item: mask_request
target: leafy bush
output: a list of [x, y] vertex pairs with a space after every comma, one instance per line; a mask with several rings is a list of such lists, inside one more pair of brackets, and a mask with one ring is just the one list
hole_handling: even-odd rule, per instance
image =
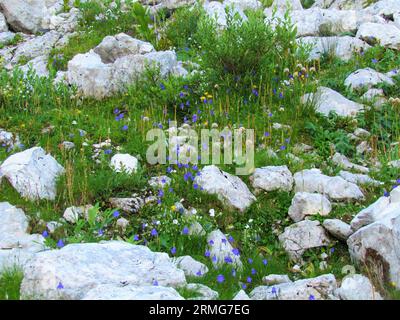
[[256, 83], [262, 80], [266, 83], [271, 83], [274, 77], [281, 77], [285, 68], [293, 69], [300, 59], [304, 57], [302, 48], [299, 48], [296, 42], [296, 30], [292, 25], [288, 15], [281, 21], [274, 26], [265, 23], [263, 13], [259, 11], [248, 13], [248, 20], [244, 21], [240, 16], [229, 11], [227, 15], [227, 27], [221, 30], [212, 18], [204, 17], [199, 21], [198, 31], [195, 35], [198, 46], [201, 51], [199, 59], [209, 81], [213, 83], [224, 83], [229, 84], [240, 82], [245, 85]]

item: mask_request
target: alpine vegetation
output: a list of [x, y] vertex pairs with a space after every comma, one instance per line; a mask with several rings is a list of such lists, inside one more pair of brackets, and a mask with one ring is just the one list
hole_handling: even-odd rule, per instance
[[[379, 300], [400, 298], [400, 0], [361, 1], [237, 0], [212, 1], [190, 0], [34, 0], [0, 0], [0, 299], [137, 300]], [[181, 309], [162, 309], [166, 313], [181, 314]]]

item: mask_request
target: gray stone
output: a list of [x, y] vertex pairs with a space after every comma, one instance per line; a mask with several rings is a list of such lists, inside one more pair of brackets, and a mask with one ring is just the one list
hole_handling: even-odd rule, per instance
[[51, 51], [61, 36], [61, 34], [55, 31], [50, 31], [41, 36], [35, 37], [29, 40], [18, 45], [11, 62], [13, 64], [19, 63], [21, 58], [31, 60], [40, 56], [45, 56], [49, 55]]
[[121, 173], [119, 172], [124, 172], [128, 174], [132, 174], [136, 172], [138, 168], [139, 163], [137, 158], [128, 154], [115, 154], [111, 159], [110, 165], [112, 169], [116, 172]]
[[209, 166], [206, 166], [201, 170], [200, 175], [195, 178], [194, 182], [206, 192], [210, 194], [215, 194], [225, 204], [230, 207], [235, 208], [243, 212], [256, 200], [255, 196], [251, 193], [245, 183], [238, 177], [225, 172], [213, 165]]
[[138, 286], [134, 285], [112, 284], [100, 284], [86, 293], [82, 299], [83, 300], [184, 300], [174, 288], [161, 286], [148, 285]]
[[372, 45], [374, 45], [378, 43], [383, 46], [394, 49], [400, 50], [400, 29], [393, 24], [384, 24], [367, 22], [361, 25], [356, 35], [356, 37], [361, 39]]
[[292, 190], [293, 184], [293, 177], [287, 166], [269, 166], [255, 169], [254, 174], [250, 177], [252, 185], [255, 189], [261, 189], [265, 191], [276, 191], [276, 190], [288, 192]]
[[298, 222], [302, 220], [307, 216], [315, 215], [320, 214], [318, 215], [326, 216], [330, 213], [332, 209], [330, 201], [323, 195], [315, 193], [301, 192], [295, 193], [295, 195], [289, 208], [288, 214], [294, 222]]
[[249, 296], [248, 296], [244, 290], [240, 290], [235, 296], [232, 300], [251, 300]]
[[338, 176], [332, 177], [321, 174], [323, 173], [318, 169], [307, 169], [302, 171], [298, 172], [294, 175], [295, 185], [295, 192], [307, 192], [314, 193], [314, 192], [327, 195], [330, 199], [339, 201], [348, 200], [361, 200], [365, 198], [358, 186], [353, 183], [351, 183]]
[[212, 260], [214, 265], [219, 266], [226, 265], [225, 258], [229, 257], [232, 261], [232, 265], [237, 266], [235, 267], [242, 268], [242, 263], [239, 255], [235, 255], [233, 252], [233, 248], [229, 242], [226, 236], [219, 230], [214, 230], [209, 234], [207, 238], [208, 246], [210, 253], [210, 257]]
[[194, 259], [190, 256], [180, 256], [182, 257], [175, 258], [173, 261], [176, 266], [180, 269], [183, 270], [186, 276], [190, 276], [194, 277], [197, 276], [201, 276], [207, 273], [209, 271], [208, 270], [207, 266], [202, 263], [201, 263]]
[[202, 284], [196, 283], [190, 283], [192, 284], [188, 284], [184, 287], [189, 290], [194, 292], [198, 295], [197, 296], [193, 298], [189, 298], [188, 300], [217, 300], [219, 295], [218, 292], [217, 292]]
[[312, 248], [316, 248], [329, 245], [330, 244], [330, 240], [326, 234], [324, 228], [320, 225], [319, 221], [304, 220], [285, 228], [284, 232], [279, 236], [279, 240], [285, 250], [289, 255], [291, 259], [297, 261], [301, 261], [301, 257], [305, 251]]
[[64, 169], [51, 155], [47, 155], [43, 149], [39, 147], [35, 147], [12, 155], [3, 162], [0, 167], [0, 182], [2, 178], [6, 178], [15, 189], [24, 197], [33, 200], [43, 199], [54, 200], [56, 196], [56, 181], [59, 176], [64, 173]]
[[336, 290], [336, 294], [343, 300], [383, 300], [380, 294], [376, 290], [368, 278], [362, 275], [358, 274], [349, 275], [342, 279], [341, 286]]
[[334, 237], [343, 241], [346, 241], [353, 232], [350, 226], [346, 223], [338, 219], [325, 219], [323, 222], [323, 227]]
[[59, 250], [50, 250], [38, 253], [24, 266], [24, 277], [21, 287], [21, 298], [33, 297], [37, 299], [83, 299], [89, 291], [99, 285], [119, 285], [124, 284], [141, 286], [157, 284], [163, 286], [179, 287], [186, 284], [184, 273], [175, 267], [166, 253], [156, 253], [144, 246], [134, 245], [119, 241], [110, 241], [99, 243], [69, 244]]
[[[393, 193], [393, 199], [386, 198], [389, 202], [379, 199], [376, 203], [359, 213], [352, 222], [352, 226], [360, 227], [356, 232], [351, 235], [347, 241], [351, 258], [356, 262], [366, 266], [373, 277], [382, 283], [388, 279], [398, 290], [400, 287], [400, 262], [399, 258], [400, 254], [400, 200], [397, 193]], [[384, 206], [385, 202], [388, 205]]]
[[143, 55], [155, 51], [154, 47], [150, 43], [139, 40], [131, 37], [123, 33], [121, 33], [114, 36], [106, 36], [103, 40], [94, 50], [100, 57], [103, 63], [113, 63], [119, 58], [129, 55], [134, 55], [139, 54]]
[[366, 68], [364, 69], [360, 69], [349, 75], [345, 80], [345, 86], [346, 86], [353, 90], [358, 90], [367, 88], [368, 89], [372, 88], [378, 84], [385, 83], [388, 85], [394, 85], [392, 78], [382, 73], [378, 72], [371, 68]]
[[369, 185], [378, 186], [383, 184], [382, 182], [375, 180], [364, 174], [354, 174], [350, 172], [341, 170], [339, 173], [340, 176], [347, 181], [358, 185]]
[[353, 170], [358, 171], [364, 173], [368, 173], [369, 171], [370, 170], [366, 167], [355, 164], [351, 162], [350, 161], [347, 157], [337, 152], [333, 155], [332, 160], [332, 162], [338, 166], [344, 169], [349, 170]]
[[313, 48], [310, 54], [310, 60], [316, 60], [327, 54], [332, 54], [337, 57], [345, 61], [347, 61], [351, 59], [355, 53], [359, 53], [365, 51], [371, 47], [368, 44], [360, 39], [348, 36], [333, 36], [331, 37], [307, 37], [299, 38], [299, 42], [306, 44], [311, 44]]
[[44, 238], [38, 234], [28, 234], [29, 226], [29, 221], [23, 210], [11, 205], [7, 202], [0, 202], [0, 271], [6, 268], [10, 268], [16, 266], [22, 266], [33, 254], [42, 250], [45, 248], [44, 243]]
[[292, 282], [288, 276], [289, 275], [283, 274], [284, 275], [276, 274], [271, 274], [262, 278], [262, 282], [267, 285], [269, 286], [273, 285], [277, 285], [279, 284]]
[[330, 112], [334, 112], [338, 115], [344, 117], [353, 117], [355, 116], [364, 109], [363, 105], [352, 101], [346, 98], [339, 93], [329, 88], [325, 87], [318, 87], [316, 93], [307, 94], [302, 97], [302, 103], [315, 103], [316, 108], [317, 112], [321, 113], [324, 115], [328, 116]]
[[333, 274], [327, 274], [314, 278], [306, 279], [295, 281], [296, 282], [285, 283], [273, 286], [260, 286], [255, 288], [250, 294], [251, 299], [258, 300], [308, 300], [312, 299], [319, 300], [329, 300], [334, 293], [337, 287], [336, 279]]
[[14, 30], [29, 33], [36, 33], [41, 30], [44, 17], [47, 10], [45, 0], [32, 0], [28, 1], [24, 0], [0, 0], [0, 7], [3, 13], [6, 18], [8, 23]]

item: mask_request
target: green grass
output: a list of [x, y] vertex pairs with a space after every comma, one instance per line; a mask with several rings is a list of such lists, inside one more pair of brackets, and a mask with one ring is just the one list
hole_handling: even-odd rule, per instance
[[5, 269], [0, 272], [0, 300], [20, 300], [20, 286], [23, 279], [23, 274], [20, 269], [15, 267], [16, 268], [11, 268]]
[[[288, 274], [293, 280], [333, 272], [340, 280], [342, 267], [351, 263], [344, 243], [336, 242], [331, 247], [308, 251], [305, 255], [305, 265], [302, 273], [291, 272], [293, 264], [279, 244], [277, 235], [292, 223], [287, 214], [294, 192], [261, 192], [255, 203], [243, 213], [226, 208], [218, 199], [195, 188], [192, 181], [183, 177], [190, 172], [195, 175], [196, 169], [172, 166], [178, 172], [166, 174], [172, 179], [171, 190], [165, 187], [159, 202], [147, 205], [136, 215], [121, 213], [131, 223], [125, 232], [117, 229], [109, 197], [127, 197], [148, 189], [147, 180], [153, 176], [167, 173], [167, 165], [147, 165], [146, 151], [151, 142], [145, 140], [147, 131], [158, 126], [168, 128], [168, 120], [189, 121], [197, 114], [197, 122], [191, 126], [198, 132], [216, 123], [221, 128], [247, 127], [255, 129], [256, 144], [255, 167], [287, 164], [292, 172], [318, 167], [326, 174], [335, 175], [339, 170], [328, 158], [334, 153], [331, 145], [354, 161], [367, 161], [377, 154], [383, 165], [382, 169], [371, 173], [372, 177], [384, 182], [383, 187], [363, 188], [367, 199], [361, 203], [348, 203], [334, 206], [329, 218], [339, 218], [349, 222], [356, 213], [373, 202], [399, 178], [397, 170], [386, 167], [387, 161], [399, 158], [400, 148], [390, 145], [400, 140], [399, 110], [388, 102], [380, 109], [372, 108], [353, 119], [343, 119], [333, 114], [327, 118], [316, 114], [312, 105], [301, 105], [301, 95], [315, 90], [318, 85], [328, 86], [349, 98], [359, 102], [362, 93], [351, 93], [343, 84], [345, 77], [359, 68], [372, 67], [385, 73], [400, 64], [399, 54], [392, 50], [376, 47], [345, 62], [328, 55], [316, 62], [307, 62], [307, 49], [295, 44], [295, 33], [289, 20], [274, 33], [259, 13], [255, 13], [241, 26], [233, 16], [226, 31], [219, 33], [201, 9], [180, 8], [167, 20], [163, 13], [154, 18], [161, 37], [156, 41], [154, 30], [149, 28], [147, 15], [138, 7], [124, 13], [117, 10], [101, 21], [94, 18], [105, 10], [91, 2], [79, 5], [84, 14], [79, 26], [80, 36], [72, 37], [66, 47], [52, 52], [50, 62], [52, 70], [65, 70], [68, 62], [75, 54], [89, 51], [107, 35], [123, 32], [153, 43], [157, 49], [177, 48], [179, 58], [198, 63], [205, 72], [185, 79], [173, 77], [162, 79], [152, 70], [124, 92], [103, 100], [83, 99], [74, 90], [62, 85], [54, 87], [51, 79], [38, 79], [31, 73], [25, 79], [21, 72], [0, 70], [0, 127], [17, 134], [26, 148], [40, 145], [66, 168], [66, 173], [58, 182], [58, 192], [55, 201], [29, 201], [23, 198], [5, 181], [0, 186], [0, 201], [7, 201], [22, 208], [31, 217], [30, 230], [41, 234], [46, 228], [42, 221], [58, 220], [68, 206], [95, 204], [99, 223], [81, 220], [75, 225], [65, 224], [47, 239], [48, 245], [55, 247], [58, 240], [70, 243], [118, 239], [148, 245], [150, 249], [170, 253], [172, 247], [176, 247], [176, 256], [189, 255], [207, 265], [211, 271], [206, 275], [188, 280], [204, 284], [219, 292], [221, 299], [231, 299], [245, 283], [247, 293], [262, 283], [261, 278], [269, 273]], [[240, 250], [245, 267], [233, 277], [231, 266], [216, 270], [204, 255], [207, 245], [206, 236], [182, 236], [182, 228], [198, 221], [208, 233], [217, 228], [234, 237], [234, 246]], [[109, 166], [110, 157], [117, 152], [132, 154], [140, 159], [140, 170], [133, 176], [114, 173]], [[355, 153], [356, 144], [346, 137], [358, 127], [363, 127], [372, 133], [373, 153], [362, 157]], [[314, 147], [314, 153], [301, 155], [302, 163], [288, 161], [286, 157], [297, 143], [305, 143]], [[0, 297], [6, 296], [1, 290], [15, 286], [19, 273], [5, 273], [0, 286]], [[181, 199], [186, 208], [197, 208], [197, 217], [183, 217], [173, 206]], [[111, 139], [111, 146], [104, 148], [96, 162], [93, 158], [92, 144]], [[383, 87], [388, 97], [400, 97], [398, 80], [393, 88]], [[319, 270], [320, 254], [328, 252], [328, 270]], [[65, 140], [75, 143], [75, 150], [65, 151], [59, 146]], [[0, 162], [17, 151], [0, 148]], [[235, 174], [235, 165], [220, 165], [221, 169]], [[274, 122], [289, 125], [288, 129], [273, 129]], [[278, 158], [268, 157], [267, 147], [277, 151]], [[182, 296], [192, 297], [195, 293], [182, 290]], [[216, 280], [221, 273], [226, 280], [220, 284]], [[248, 177], [242, 176], [243, 181], [252, 189]], [[49, 133], [41, 133], [49, 125], [54, 127]], [[150, 235], [153, 228], [157, 229], [158, 237]], [[215, 218], [209, 215], [209, 209], [215, 209]], [[8, 289], [9, 297], [19, 297]], [[124, 118], [116, 120], [116, 116], [123, 113]], [[152, 194], [159, 195], [161, 191], [154, 189]], [[263, 258], [269, 260], [266, 267], [262, 262]], [[137, 234], [140, 241], [132, 240]], [[249, 275], [253, 281], [247, 283]]]

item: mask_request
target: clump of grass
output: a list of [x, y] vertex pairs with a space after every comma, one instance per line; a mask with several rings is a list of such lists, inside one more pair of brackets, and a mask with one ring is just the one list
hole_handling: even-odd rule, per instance
[[12, 267], [14, 268], [9, 268], [5, 269], [0, 272], [0, 300], [20, 300], [20, 286], [23, 279], [23, 274], [22, 270], [17, 267]]

